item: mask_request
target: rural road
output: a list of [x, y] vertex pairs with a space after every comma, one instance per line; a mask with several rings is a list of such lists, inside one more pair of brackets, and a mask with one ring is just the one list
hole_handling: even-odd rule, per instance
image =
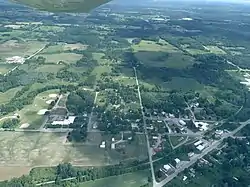
[[152, 156], [152, 151], [150, 145], [149, 138], [147, 130], [146, 120], [143, 106], [141, 96], [140, 87], [138, 79], [136, 67], [133, 67], [136, 80], [136, 82], [138, 94], [141, 110], [141, 112], [143, 120], [144, 130], [146, 138], [148, 153], [149, 160], [151, 171], [152, 179], [153, 183], [153, 187], [156, 185], [156, 179], [155, 177]]

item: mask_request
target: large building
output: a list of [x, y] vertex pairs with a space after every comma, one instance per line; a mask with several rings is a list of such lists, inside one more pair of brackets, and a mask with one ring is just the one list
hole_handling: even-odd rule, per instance
[[69, 116], [68, 118], [60, 121], [54, 121], [50, 124], [55, 125], [68, 125], [73, 124], [76, 117], [74, 116]]

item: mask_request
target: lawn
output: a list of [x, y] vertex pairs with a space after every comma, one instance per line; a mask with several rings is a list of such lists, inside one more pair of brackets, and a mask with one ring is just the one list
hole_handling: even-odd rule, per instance
[[159, 42], [150, 41], [144, 40], [143, 40], [139, 43], [140, 44], [132, 45], [132, 50], [133, 48], [134, 52], [145, 51], [154, 51], [158, 52], [160, 51], [165, 52], [169, 52], [171, 53], [180, 51], [177, 48], [167, 42], [168, 41], [163, 40], [159, 40]]
[[8, 103], [15, 95], [16, 93], [22, 89], [22, 86], [21, 86], [14, 88], [10, 89], [5, 92], [0, 92], [0, 104]]
[[80, 187], [138, 187], [142, 185], [147, 184], [148, 182], [149, 171], [148, 170], [146, 171], [140, 171], [132, 173], [122, 175], [118, 176], [108, 177], [106, 178], [93, 181], [85, 182], [80, 185]]
[[60, 53], [56, 54], [43, 54], [38, 56], [44, 56], [42, 57], [46, 58], [46, 63], [52, 63], [56, 64], [61, 61], [62, 61], [68, 64], [72, 64], [81, 59], [82, 55], [73, 53]]

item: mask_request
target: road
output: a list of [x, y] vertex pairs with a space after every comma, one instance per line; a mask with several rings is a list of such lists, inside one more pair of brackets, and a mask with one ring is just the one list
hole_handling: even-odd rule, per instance
[[152, 179], [153, 183], [153, 187], [155, 186], [157, 182], [156, 183], [155, 175], [152, 158], [152, 150], [150, 146], [149, 138], [147, 128], [145, 115], [143, 106], [141, 96], [140, 87], [138, 79], [136, 67], [133, 67], [136, 80], [137, 89], [140, 105], [142, 117], [143, 119], [144, 131], [146, 138], [148, 153], [149, 160], [150, 164]]
[[162, 187], [165, 185], [177, 176], [178, 174], [191, 166], [206, 155], [215, 149], [222, 143], [224, 139], [228, 138], [234, 135], [250, 123], [250, 119], [245, 122], [242, 122], [240, 123], [241, 125], [233, 131], [222, 136], [220, 140], [215, 141], [211, 143], [210, 144], [207, 148], [205, 148], [201, 154], [196, 155], [188, 162], [186, 162], [182, 165], [177, 168], [174, 173], [170, 175], [165, 179], [160, 182], [155, 184], [153, 187]]
[[91, 123], [92, 121], [93, 112], [94, 110], [97, 99], [99, 92], [96, 92], [95, 95], [95, 97], [92, 109], [90, 115], [88, 123], [88, 130], [86, 131], [91, 132], [92, 128], [93, 128]]
[[[40, 53], [40, 52], [46, 48], [46, 45], [40, 49], [33, 54], [24, 60], [28, 60]], [[10, 70], [6, 73], [3, 75], [6, 76], [12, 72], [20, 66], [18, 65], [16, 66]]]

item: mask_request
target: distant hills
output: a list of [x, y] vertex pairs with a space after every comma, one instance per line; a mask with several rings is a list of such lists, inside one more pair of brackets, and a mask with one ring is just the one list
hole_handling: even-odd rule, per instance
[[41, 10], [52, 12], [72, 12], [87, 13], [94, 9], [95, 8], [103, 4], [110, 2], [112, 0], [10, 0], [10, 1], [21, 4], [31, 7]]

